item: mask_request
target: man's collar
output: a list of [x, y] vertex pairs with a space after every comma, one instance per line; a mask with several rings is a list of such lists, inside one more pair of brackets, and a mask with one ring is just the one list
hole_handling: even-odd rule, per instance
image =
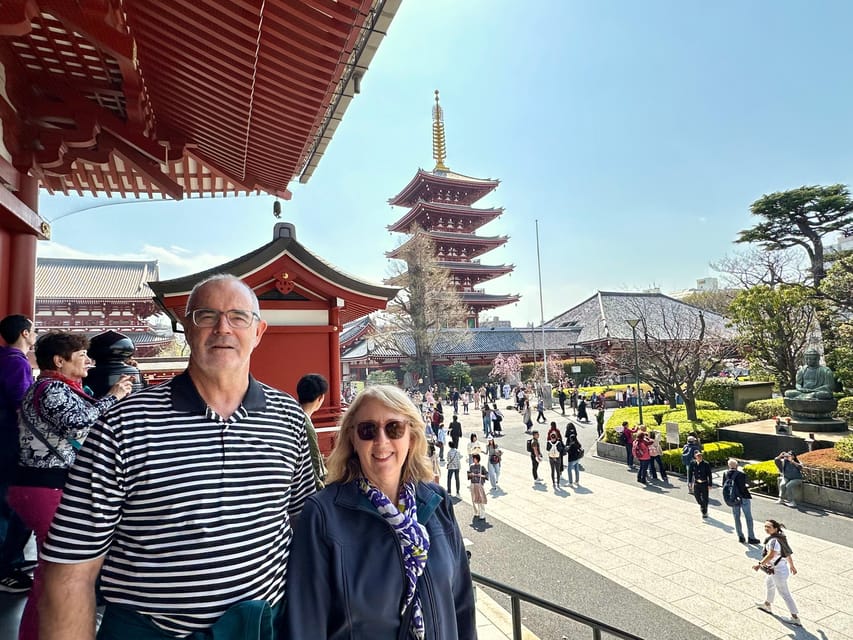
[[[185, 371], [174, 378], [171, 385], [171, 398], [174, 409], [178, 411], [197, 414], [206, 414], [207, 404], [199, 393], [191, 379], [189, 372]], [[249, 373], [248, 380], [248, 387], [241, 403], [244, 409], [249, 412], [262, 411], [266, 409], [266, 397], [260, 384]]]

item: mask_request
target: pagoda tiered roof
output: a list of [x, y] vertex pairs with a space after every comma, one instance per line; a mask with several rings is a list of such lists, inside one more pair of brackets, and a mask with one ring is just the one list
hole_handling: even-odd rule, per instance
[[450, 204], [471, 205], [495, 189], [500, 184], [499, 180], [477, 178], [449, 171], [436, 171], [432, 172], [419, 169], [407, 186], [399, 193], [388, 201], [392, 205], [410, 207], [414, 206], [418, 201], [439, 202]]
[[404, 215], [396, 222], [387, 226], [388, 230], [395, 232], [408, 233], [412, 225], [416, 224], [425, 229], [440, 229], [439, 224], [446, 225], [448, 220], [456, 220], [455, 231], [472, 233], [478, 228], [499, 217], [505, 210], [501, 207], [479, 209], [456, 203], [419, 201]]
[[[509, 236], [477, 236], [472, 234], [431, 231], [420, 231], [432, 239], [435, 244], [438, 258], [444, 262], [444, 257], [443, 245], [450, 245], [459, 255], [464, 248], [465, 253], [464, 257], [472, 259], [504, 244], [509, 240]], [[393, 250], [386, 253], [386, 257], [397, 259], [401, 251], [412, 241], [411, 236], [408, 240]]]
[[520, 299], [520, 294], [489, 294], [479, 291], [461, 291], [460, 295], [464, 304], [474, 309], [477, 313], [516, 302]]

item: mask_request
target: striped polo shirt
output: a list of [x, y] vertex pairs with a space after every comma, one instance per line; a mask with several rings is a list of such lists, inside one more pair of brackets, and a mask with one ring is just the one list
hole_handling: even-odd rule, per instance
[[211, 626], [233, 603], [258, 599], [277, 605], [284, 597], [286, 565], [291, 538], [291, 520], [315, 490], [302, 409], [291, 396], [249, 378], [248, 390], [239, 409], [225, 420], [206, 405], [186, 372], [163, 384], [131, 395], [104, 414], [86, 440], [71, 471], [41, 556], [54, 563], [77, 563], [105, 556], [101, 576], [101, 591], [107, 602], [126, 606], [150, 618], [160, 628], [179, 637]]

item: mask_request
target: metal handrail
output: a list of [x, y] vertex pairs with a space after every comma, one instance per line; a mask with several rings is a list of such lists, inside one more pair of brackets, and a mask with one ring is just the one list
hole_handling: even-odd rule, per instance
[[579, 623], [591, 628], [593, 640], [601, 640], [601, 633], [605, 632], [615, 637], [627, 640], [644, 640], [639, 636], [635, 635], [543, 599], [481, 575], [472, 572], [472, 578], [474, 582], [496, 590], [509, 596], [511, 600], [512, 630], [512, 640], [522, 640], [522, 630], [521, 601], [523, 601]]

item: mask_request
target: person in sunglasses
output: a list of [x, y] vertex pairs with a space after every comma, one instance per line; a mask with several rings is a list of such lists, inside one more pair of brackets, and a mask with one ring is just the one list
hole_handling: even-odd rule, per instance
[[335, 446], [327, 461], [327, 489], [308, 499], [295, 529], [288, 570], [288, 592], [282, 637], [306, 640], [366, 640], [400, 638], [439, 639], [476, 639], [476, 627], [473, 588], [466, 553], [450, 499], [444, 488], [430, 482], [433, 475], [426, 453], [425, 425], [418, 410], [401, 389], [387, 385], [373, 385], [360, 393], [343, 417]]

